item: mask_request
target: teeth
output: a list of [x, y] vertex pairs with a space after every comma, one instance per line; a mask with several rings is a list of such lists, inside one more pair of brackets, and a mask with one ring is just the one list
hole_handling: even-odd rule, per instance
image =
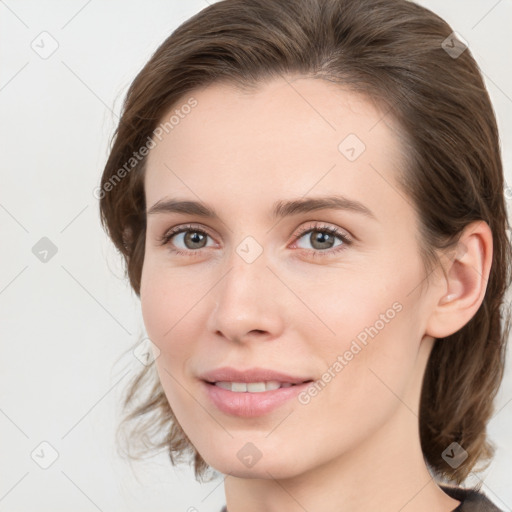
[[229, 382], [224, 381], [220, 382], [216, 382], [215, 385], [224, 389], [234, 392], [251, 392], [255, 393], [269, 391], [292, 386], [292, 383], [281, 383], [277, 381], [257, 382], [252, 383], [234, 382]]
[[[262, 392], [266, 391], [266, 385], [263, 381], [258, 383], [247, 383], [246, 387], [248, 392]], [[241, 386], [239, 391], [244, 391]]]

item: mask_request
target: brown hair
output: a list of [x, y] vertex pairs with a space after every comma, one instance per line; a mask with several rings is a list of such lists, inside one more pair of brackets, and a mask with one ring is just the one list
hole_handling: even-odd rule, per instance
[[[463, 49], [451, 36], [451, 26], [427, 9], [406, 0], [224, 0], [210, 5], [178, 27], [153, 54], [129, 88], [111, 150], [101, 181], [100, 208], [103, 225], [125, 260], [130, 284], [139, 296], [145, 244], [144, 157], [133, 156], [151, 140], [162, 117], [197, 88], [222, 80], [249, 89], [268, 79], [291, 74], [335, 82], [376, 100], [397, 122], [406, 137], [409, 167], [400, 178], [400, 184], [420, 218], [421, 252], [428, 273], [439, 263], [437, 251], [453, 248], [463, 228], [476, 219], [487, 222], [493, 234], [493, 259], [484, 300], [474, 317], [456, 333], [436, 341], [425, 372], [420, 405], [420, 438], [425, 460], [437, 477], [462, 483], [476, 462], [491, 459], [495, 449], [486, 436], [486, 425], [494, 411], [493, 401], [502, 379], [511, 314], [505, 309], [504, 294], [510, 283], [511, 257], [498, 131], [490, 99], [477, 65], [467, 48], [459, 56], [449, 52], [449, 48]], [[129, 387], [123, 406], [128, 412], [124, 422], [133, 423], [132, 438], [141, 436], [146, 450], [166, 448], [173, 464], [186, 453], [193, 454], [196, 479], [202, 478], [209, 467], [192, 445], [173, 415], [153, 365], [144, 367]], [[442, 453], [454, 440], [468, 452], [468, 459], [454, 469], [442, 459]]]

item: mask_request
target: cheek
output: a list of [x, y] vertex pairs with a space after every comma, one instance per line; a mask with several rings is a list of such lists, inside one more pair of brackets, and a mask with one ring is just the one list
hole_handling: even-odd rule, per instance
[[177, 376], [182, 375], [185, 371], [184, 365], [197, 348], [197, 340], [201, 339], [199, 330], [204, 327], [205, 320], [201, 312], [201, 299], [204, 295], [205, 286], [201, 285], [201, 280], [181, 270], [171, 269], [160, 263], [155, 263], [149, 258], [142, 271], [140, 296], [142, 316], [148, 337], [160, 350], [160, 357], [156, 360], [157, 366], [164, 367]]
[[[305, 318], [317, 331], [317, 335], [309, 338], [314, 341], [320, 333], [323, 338], [329, 340], [330, 353], [333, 349], [344, 350], [352, 339], [358, 338], [363, 343], [370, 335], [368, 329], [376, 323], [378, 332], [385, 331], [397, 315], [397, 309], [400, 309], [403, 295], [400, 283], [395, 280], [390, 281], [388, 272], [371, 273], [340, 268], [318, 268], [317, 274], [309, 272], [307, 276], [289, 276], [288, 281], [298, 296], [309, 309], [309, 314], [298, 300], [294, 307], [296, 316], [295, 320], [303, 324]], [[319, 348], [327, 346], [322, 344]]]
[[173, 325], [168, 321], [171, 320], [165, 311], [172, 311], [173, 304], [169, 304], [169, 298], [165, 292], [165, 286], [156, 279], [152, 279], [147, 271], [143, 271], [140, 291], [141, 309], [144, 322], [149, 338], [162, 349], [161, 340], [166, 332]]
[[[355, 410], [361, 405], [360, 399], [366, 397], [378, 407], [387, 402], [384, 395], [392, 395], [386, 385], [399, 394], [403, 393], [414, 366], [421, 338], [420, 328], [422, 323], [417, 293], [410, 293], [421, 279], [421, 267], [419, 262], [408, 262], [407, 266], [400, 264], [400, 260], [390, 257], [382, 260], [378, 270], [364, 273], [345, 272], [338, 269], [321, 269], [322, 279], [317, 281], [310, 276], [300, 290], [300, 295], [307, 298], [307, 303], [318, 319], [309, 324], [309, 333], [304, 337], [310, 341], [310, 351], [320, 355], [325, 369], [322, 380], [337, 381], [332, 387], [351, 394], [343, 399], [344, 403], [351, 402]], [[334, 402], [340, 398], [326, 393], [325, 398]], [[322, 342], [318, 342], [320, 331]]]
[[156, 263], [149, 257], [145, 261], [142, 273], [140, 293], [141, 309], [144, 323], [148, 336], [159, 348], [163, 352], [167, 350], [169, 344], [166, 340], [170, 339], [180, 318], [185, 314], [182, 290], [177, 286], [176, 281], [170, 278], [169, 272]]
[[142, 315], [147, 335], [160, 351], [155, 363], [161, 384], [174, 415], [179, 419], [186, 413], [182, 405], [187, 402], [188, 397], [177, 383], [182, 383], [186, 380], [184, 365], [193, 352], [195, 346], [191, 342], [195, 335], [187, 330], [188, 324], [187, 312], [190, 308], [182, 291], [162, 268], [147, 266], [143, 270], [141, 281], [141, 291], [140, 295]]
[[[326, 452], [318, 455], [328, 457], [330, 449], [344, 450], [370, 436], [384, 425], [405, 400], [414, 370], [418, 346], [413, 334], [415, 325], [408, 316], [410, 311], [407, 304], [390, 302], [385, 298], [364, 306], [342, 305], [343, 311], [336, 324], [332, 323], [337, 332], [336, 336], [323, 336], [321, 351], [325, 371], [320, 377], [318, 391], [310, 396], [303, 396], [301, 417], [312, 437], [312, 444], [325, 447]], [[336, 443], [325, 446], [324, 437], [337, 438]], [[317, 343], [314, 352], [320, 351]], [[384, 321], [379, 315], [384, 314]]]

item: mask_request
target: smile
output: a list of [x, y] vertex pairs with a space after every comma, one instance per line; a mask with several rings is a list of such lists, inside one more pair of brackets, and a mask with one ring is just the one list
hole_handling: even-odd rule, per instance
[[215, 382], [214, 384], [219, 387], [233, 392], [243, 392], [258, 393], [268, 391], [270, 391], [295, 385], [296, 384], [274, 381], [244, 383], [246, 382], [234, 382], [222, 381], [220, 382]]
[[309, 386], [312, 381], [295, 384], [275, 381], [256, 382], [252, 383], [221, 381], [215, 383], [203, 381], [202, 386], [208, 400], [220, 411], [228, 415], [245, 418], [257, 417], [270, 413], [295, 397]]

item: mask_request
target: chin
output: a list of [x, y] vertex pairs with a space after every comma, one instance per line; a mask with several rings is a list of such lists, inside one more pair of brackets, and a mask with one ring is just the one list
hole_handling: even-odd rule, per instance
[[249, 455], [244, 454], [244, 448], [249, 452], [249, 447], [244, 447], [241, 450], [236, 450], [232, 452], [220, 454], [214, 454], [210, 457], [202, 456], [206, 462], [218, 472], [238, 478], [257, 479], [267, 479], [271, 478], [280, 479], [284, 479], [291, 478], [300, 474], [304, 471], [295, 461], [275, 453], [271, 457], [262, 455], [259, 459], [254, 458], [251, 460]]

